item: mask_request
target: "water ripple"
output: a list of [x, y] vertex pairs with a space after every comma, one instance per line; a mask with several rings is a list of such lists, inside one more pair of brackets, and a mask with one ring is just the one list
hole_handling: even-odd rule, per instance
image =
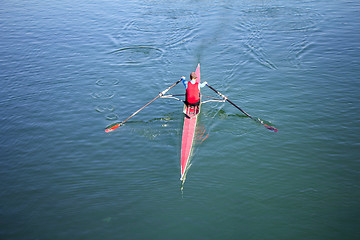
[[134, 46], [132, 47], [126, 47], [115, 50], [111, 52], [111, 54], [115, 54], [117, 58], [118, 63], [115, 64], [117, 65], [140, 65], [148, 63], [150, 61], [157, 61], [162, 59], [164, 54], [164, 50], [159, 48], [148, 46]]
[[103, 91], [96, 92], [91, 94], [91, 96], [95, 99], [110, 99], [114, 97], [115, 93], [113, 91], [107, 90], [101, 90]]
[[253, 22], [245, 22], [250, 20], [239, 19], [235, 25], [235, 32], [243, 32], [244, 38], [242, 42], [244, 49], [244, 53], [253, 59], [258, 63], [265, 67], [272, 69], [277, 69], [277, 66], [272, 62], [267, 54], [266, 49], [263, 47], [264, 43], [264, 36], [262, 23], [257, 22], [251, 23]]
[[[197, 15], [194, 11], [186, 9], [180, 10], [172, 10], [168, 8], [150, 8], [141, 15], [142, 16], [130, 20], [125, 23], [120, 33], [107, 35], [116, 46], [122, 45], [123, 46], [134, 45], [134, 41], [137, 46], [155, 46], [176, 47], [180, 45], [185, 45], [191, 42], [193, 38], [194, 32], [198, 27], [200, 22]], [[130, 61], [131, 64], [139, 64], [136, 62], [134, 63]], [[158, 37], [161, 32], [162, 38]], [[160, 49], [163, 53], [164, 49]], [[167, 23], [165, 24], [158, 24], [160, 23]]]
[[106, 112], [110, 112], [114, 111], [114, 107], [112, 105], [108, 104], [109, 105], [100, 105], [95, 108], [96, 111], [102, 113]]
[[315, 11], [303, 8], [289, 7], [282, 7], [260, 7], [249, 9], [243, 11], [242, 19], [259, 19], [260, 16], [263, 21], [264, 30], [268, 30], [285, 32], [288, 31], [299, 31], [308, 30], [312, 28], [316, 27], [317, 23], [322, 19], [321, 15]]
[[[316, 31], [318, 23], [322, 18], [320, 14], [314, 11], [308, 9], [291, 7], [272, 7], [262, 6], [243, 10], [241, 15], [235, 23], [234, 28], [235, 32], [243, 32], [245, 39], [241, 40], [245, 49], [245, 53], [261, 65], [270, 69], [278, 69], [277, 65], [272, 58], [267, 49], [270, 40], [275, 47], [277, 43], [276, 35], [287, 33], [288, 37], [282, 41], [289, 42], [289, 47], [285, 48], [287, 51], [285, 59], [293, 65], [299, 66], [304, 55], [311, 49], [313, 45], [309, 38], [312, 32]], [[283, 48], [278, 50], [282, 52]]]
[[299, 41], [294, 41], [288, 48], [288, 50], [286, 58], [291, 64], [293, 66], [297, 66], [297, 67], [301, 65], [302, 58], [308, 53], [310, 52], [314, 45], [311, 41], [310, 43], [306, 37], [303, 38], [298, 40]]
[[115, 86], [119, 84], [119, 80], [117, 79], [113, 79], [103, 78], [105, 79], [100, 79], [96, 81], [96, 85], [101, 86]]
[[110, 113], [112, 114], [109, 114], [105, 116], [106, 120], [113, 121], [120, 119], [118, 118], [120, 117], [116, 114], [114, 113]]

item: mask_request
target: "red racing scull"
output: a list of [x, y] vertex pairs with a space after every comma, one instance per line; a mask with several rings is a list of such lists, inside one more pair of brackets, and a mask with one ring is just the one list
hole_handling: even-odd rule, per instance
[[[194, 140], [198, 115], [200, 112], [201, 104], [200, 102], [199, 106], [189, 106], [185, 104], [184, 107], [183, 111], [185, 115], [182, 135], [181, 152], [181, 175], [180, 180], [184, 182], [186, 176], [186, 172], [189, 166], [189, 161]], [[195, 72], [197, 77], [196, 82], [200, 84], [201, 80], [200, 75], [200, 64], [198, 64], [198, 65]]]

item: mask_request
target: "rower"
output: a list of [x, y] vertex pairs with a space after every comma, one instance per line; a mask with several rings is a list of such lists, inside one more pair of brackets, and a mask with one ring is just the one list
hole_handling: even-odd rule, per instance
[[200, 102], [200, 89], [206, 86], [207, 82], [199, 83], [196, 81], [197, 77], [196, 73], [194, 72], [193, 71], [190, 75], [190, 81], [186, 81], [184, 75], [181, 79], [185, 87], [186, 91], [186, 95], [185, 104], [188, 106], [199, 106]]

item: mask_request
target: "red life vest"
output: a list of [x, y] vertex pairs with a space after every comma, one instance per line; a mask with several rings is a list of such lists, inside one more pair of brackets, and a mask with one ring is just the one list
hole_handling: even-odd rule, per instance
[[199, 85], [197, 82], [194, 84], [193, 84], [189, 81], [187, 85], [186, 94], [186, 101], [191, 104], [193, 104], [199, 102], [200, 98], [200, 94]]

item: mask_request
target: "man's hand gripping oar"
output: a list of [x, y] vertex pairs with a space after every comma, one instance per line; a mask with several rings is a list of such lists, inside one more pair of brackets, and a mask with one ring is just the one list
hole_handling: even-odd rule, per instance
[[109, 133], [110, 132], [116, 129], [122, 125], [127, 121], [138, 113], [142, 110], [149, 105], [158, 98], [161, 97], [167, 93], [165, 92], [167, 92], [181, 81], [183, 80], [181, 79], [175, 83], [165, 90], [161, 92], [153, 99], [141, 108], [135, 112], [130, 116], [128, 118], [121, 122], [117, 122], [110, 125], [105, 128], [105, 132]]
[[268, 124], [262, 123], [264, 122], [258, 119], [253, 117], [239, 107], [231, 101], [228, 98], [218, 91], [214, 89], [214, 88], [207, 84], [208, 87], [220, 96], [226, 101], [233, 105], [235, 107], [247, 116], [253, 120], [263, 125], [268, 129], [275, 132], [279, 131], [275, 127], [267, 125]]

